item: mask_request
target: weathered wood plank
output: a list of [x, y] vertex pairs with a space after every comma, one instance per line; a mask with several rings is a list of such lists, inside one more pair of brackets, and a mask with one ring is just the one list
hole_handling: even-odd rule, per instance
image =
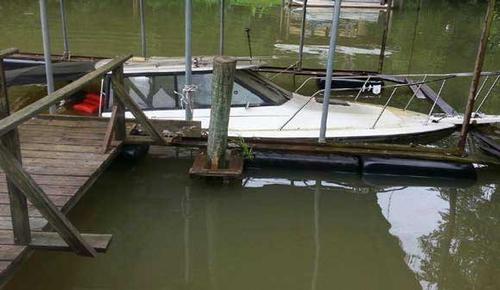
[[[9, 204], [5, 205], [6, 204], [0, 204], [0, 216], [10, 217], [11, 215], [10, 205]], [[31, 217], [42, 217], [42, 216], [39, 211], [34, 208], [33, 205], [28, 205], [28, 216]]]
[[51, 176], [56, 175], [72, 177], [87, 177], [91, 175], [95, 170], [91, 168], [81, 168], [75, 167], [71, 168], [57, 167], [52, 167], [44, 165], [45, 166], [38, 166], [24, 165], [23, 167], [29, 174], [36, 175], [46, 175]]
[[[115, 127], [114, 132], [114, 139], [120, 141], [124, 141], [126, 137], [127, 133], [126, 126], [125, 109], [125, 105], [119, 97], [114, 97], [113, 101], [117, 108], [116, 113], [116, 118], [117, 118]], [[113, 70], [111, 79], [113, 83], [124, 84], [123, 67], [119, 67]]]
[[118, 106], [114, 105], [112, 109], [111, 119], [109, 121], [108, 128], [107, 126], [106, 132], [102, 146], [100, 153], [106, 153], [111, 143], [116, 124], [118, 120]]
[[22, 150], [22, 156], [33, 158], [50, 158], [54, 159], [87, 160], [102, 161], [107, 158], [105, 155], [92, 153], [86, 153], [64, 152], [43, 151], [29, 150]]
[[[32, 231], [37, 230], [42, 230], [47, 224], [47, 220], [44, 218], [32, 217], [34, 218], [29, 218], [30, 223], [30, 227]], [[0, 216], [0, 230], [12, 230], [12, 222], [11, 217], [4, 217]]]
[[23, 157], [23, 164], [27, 166], [46, 166], [50, 167], [71, 168], [77, 167], [80, 168], [85, 168], [94, 169], [98, 167], [102, 164], [102, 161], [90, 160], [84, 160], [76, 159], [69, 162], [67, 160], [63, 159], [39, 158], [35, 158]]
[[0, 230], [0, 244], [5, 245], [14, 245], [14, 241], [13, 232], [12, 230]]
[[42, 137], [46, 132], [69, 133], [75, 133], [76, 129], [78, 133], [91, 134], [95, 134], [100, 135], [105, 133], [105, 128], [94, 127], [92, 128], [87, 127], [87, 128], [64, 127], [60, 126], [42, 125], [28, 124], [24, 124], [19, 126], [19, 130], [26, 131], [34, 131], [38, 132]]
[[31, 176], [23, 169], [21, 165], [9, 151], [4, 146], [0, 144], [0, 165], [8, 176], [10, 181], [15, 184], [30, 201], [42, 214], [74, 251], [79, 254], [92, 257], [96, 256], [94, 249], [90, 247], [80, 235], [78, 231], [64, 215], [58, 210]]
[[200, 121], [171, 120], [149, 119], [151, 123], [155, 128], [159, 132], [168, 136], [172, 136], [187, 137], [197, 138], [201, 137], [201, 132], [202, 130]]
[[21, 133], [20, 138], [21, 143], [51, 144], [72, 145], [87, 145], [94, 146], [102, 144], [102, 140], [96, 139], [92, 139], [76, 138], [64, 136], [42, 136], [33, 134], [31, 135], [22, 135]]
[[21, 147], [25, 150], [51, 151], [62, 152], [71, 152], [94, 153], [100, 153], [100, 146], [91, 146], [87, 145], [83, 146], [77, 145], [70, 145], [50, 144], [28, 143], [23, 143]]
[[25, 246], [15, 245], [0, 245], [0, 261], [10, 261], [16, 259], [16, 257], [24, 251], [26, 247]]
[[61, 137], [59, 136], [84, 139], [103, 140], [105, 133], [106, 132], [98, 133], [88, 133], [83, 131], [81, 132], [73, 130], [74, 131], [67, 131], [63, 132], [56, 130], [49, 131], [41, 133], [41, 132], [34, 130], [29, 129], [31, 128], [19, 128], [19, 134], [22, 136], [52, 136]]
[[[46, 194], [49, 198], [57, 207], [61, 207], [65, 205], [71, 198], [74, 194], [74, 191], [73, 194], [69, 195], [57, 194]], [[6, 205], [9, 204], [8, 195], [4, 193], [0, 193], [0, 204]]]
[[[57, 195], [72, 196], [78, 191], [79, 187], [80, 186], [73, 186], [47, 185], [41, 184], [40, 186], [48, 196]], [[0, 183], [0, 192], [0, 196], [2, 196], [1, 194], [7, 194], [7, 187], [5, 183]]]
[[118, 57], [99, 68], [49, 95], [29, 105], [4, 119], [0, 120], [0, 135], [3, 135], [20, 124], [47, 109], [52, 105], [65, 98], [77, 92], [84, 86], [108, 72], [120, 66], [132, 56], [130, 55], [122, 57]]
[[[71, 249], [68, 245], [57, 233], [53, 232], [34, 232], [32, 235], [32, 241], [30, 244], [33, 248], [49, 250], [53, 250], [66, 251]], [[112, 238], [112, 234], [86, 234], [82, 233], [81, 236], [92, 248], [98, 252], [106, 252], [111, 242]]]
[[42, 118], [38, 116], [27, 121], [20, 126], [27, 126], [32, 124], [36, 125], [40, 125], [53, 127], [74, 128], [101, 128], [106, 129], [109, 118], [104, 118], [101, 120], [95, 120], [91, 119], [85, 120], [71, 120], [61, 119], [66, 116], [62, 116], [58, 115], [56, 119], [48, 119]]
[[[31, 175], [32, 178], [37, 184], [42, 185], [51, 185], [72, 186], [81, 186], [87, 179], [87, 177], [70, 176], [50, 175]], [[1, 178], [5, 177], [5, 173], [0, 173], [0, 178]], [[0, 179], [0, 184], [5, 182]]]
[[11, 55], [19, 52], [20, 51], [16, 48], [9, 48], [1, 50], [0, 51], [0, 59], [2, 59]]

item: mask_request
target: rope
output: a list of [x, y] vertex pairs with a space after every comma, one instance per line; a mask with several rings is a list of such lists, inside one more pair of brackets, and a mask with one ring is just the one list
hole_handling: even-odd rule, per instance
[[174, 92], [177, 94], [181, 96], [181, 104], [183, 110], [185, 105], [188, 107], [190, 107], [190, 103], [191, 104], [188, 96], [190, 96], [197, 91], [198, 87], [197, 85], [191, 84], [189, 85], [185, 85], [182, 91], [182, 95], [181, 93]]

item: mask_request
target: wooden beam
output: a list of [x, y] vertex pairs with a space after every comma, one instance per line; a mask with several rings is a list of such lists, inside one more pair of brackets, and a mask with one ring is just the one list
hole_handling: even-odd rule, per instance
[[[125, 110], [125, 106], [120, 98], [116, 97], [116, 91], [115, 96], [113, 100], [114, 103], [117, 107], [116, 113], [117, 117], [114, 136], [116, 140], [120, 141], [124, 141], [127, 133], [126, 128]], [[111, 80], [116, 83], [124, 84], [123, 67], [121, 66], [113, 70]]]
[[[10, 202], [10, 211], [12, 219], [12, 225], [16, 244], [23, 245], [28, 245], [31, 239], [30, 233], [31, 235], [28, 210], [26, 198], [18, 188], [14, 184], [11, 180], [7, 178], [7, 185]], [[0, 140], [13, 156], [21, 163], [21, 155], [19, 137], [17, 129], [16, 127], [2, 136], [0, 136]], [[10, 116], [10, 109], [3, 63], [3, 58], [0, 58], [0, 119]], [[17, 52], [17, 49], [10, 49], [10, 50], [0, 52], [0, 55], [6, 55]]]
[[78, 231], [71, 223], [57, 208], [34, 180], [22, 167], [22, 166], [3, 144], [0, 144], [0, 165], [8, 177], [40, 212], [75, 252], [81, 255], [93, 257], [96, 256], [96, 252], [81, 236]]
[[128, 79], [124, 79], [125, 82], [128, 87], [133, 90], [142, 101], [149, 106], [153, 107], [152, 100], [148, 100], [148, 99], [140, 90], [134, 83], [127, 78]]
[[[30, 244], [31, 247], [39, 249], [52, 250], [71, 250], [67, 243], [61, 238], [57, 232], [32, 232], [32, 241]], [[106, 252], [111, 242], [112, 238], [112, 234], [88, 234], [82, 233], [81, 235], [84, 240], [97, 252]]]
[[106, 153], [111, 143], [115, 126], [117, 122], [117, 116], [118, 106], [114, 105], [112, 111], [111, 118], [109, 121], [104, 140], [102, 147], [101, 153]]
[[2, 59], [11, 55], [14, 54], [18, 53], [19, 50], [16, 48], [7, 48], [9, 49], [0, 50], [0, 59]]
[[16, 127], [23, 122], [46, 110], [52, 105], [65, 98], [79, 91], [84, 86], [103, 75], [121, 65], [131, 57], [131, 55], [124, 56], [115, 58], [106, 64], [75, 81], [49, 95], [27, 106], [13, 114], [1, 120], [0, 121], [0, 135], [4, 134]]
[[113, 78], [113, 85], [115, 94], [123, 103], [130, 111], [135, 117], [138, 122], [142, 125], [144, 130], [157, 142], [161, 145], [167, 145], [162, 136], [155, 128], [141, 109], [133, 100], [130, 96], [125, 89], [122, 84], [118, 83]]

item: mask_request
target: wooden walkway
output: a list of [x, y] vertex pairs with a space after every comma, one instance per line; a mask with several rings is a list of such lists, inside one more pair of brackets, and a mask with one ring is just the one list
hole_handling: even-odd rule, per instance
[[[105, 119], [88, 118], [56, 117], [43, 117], [29, 120], [18, 127], [21, 144], [23, 166], [49, 197], [54, 204], [64, 213], [68, 212], [78, 201], [118, 153], [119, 149], [116, 144], [111, 146], [106, 153], [102, 153], [103, 143], [109, 121]], [[14, 245], [9, 199], [5, 174], [0, 171], [0, 281], [3, 281], [14, 272], [16, 267], [31, 251], [29, 246]], [[47, 222], [30, 203], [28, 209], [32, 235], [32, 240], [36, 242], [38, 232], [40, 232], [47, 226]]]

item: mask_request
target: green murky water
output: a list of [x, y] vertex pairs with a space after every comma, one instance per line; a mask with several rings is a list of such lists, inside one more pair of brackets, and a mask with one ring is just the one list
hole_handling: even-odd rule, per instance
[[[207, 184], [203, 181], [188, 178], [186, 173], [191, 163], [189, 158], [151, 156], [136, 163], [116, 161], [71, 213], [71, 218], [82, 232], [113, 233], [114, 240], [109, 252], [94, 259], [81, 258], [69, 253], [37, 251], [4, 289], [356, 289], [500, 289], [500, 199], [498, 186], [500, 175], [495, 168], [480, 172], [477, 183], [432, 180], [417, 186], [399, 178], [384, 182], [378, 177], [295, 170], [249, 170], [241, 183], [226, 185]], [[485, 4], [422, 0], [422, 8], [417, 11], [417, 2], [405, 1], [405, 5], [394, 13], [391, 23], [384, 69], [386, 73], [436, 73], [472, 70]], [[272, 57], [269, 62], [286, 66], [295, 61], [300, 27], [300, 13], [281, 10], [280, 1], [255, 1], [232, 1], [227, 9], [226, 52], [233, 55], [248, 55], [248, 47], [244, 28], [251, 27], [253, 54]], [[74, 54], [111, 56], [126, 53], [140, 54], [138, 1], [67, 1], [71, 50]], [[336, 68], [377, 70], [383, 28], [384, 13], [343, 14]], [[148, 51], [150, 55], [180, 56], [183, 52], [183, 1], [147, 0]], [[37, 0], [1, 0], [0, 5], [0, 47], [16, 46], [25, 51], [41, 51]], [[193, 54], [208, 55], [216, 53], [218, 44], [217, 1], [194, 1]], [[308, 14], [306, 66], [321, 66], [327, 61], [324, 47], [328, 42], [328, 12], [312, 11]], [[443, 97], [456, 108], [464, 105], [469, 79], [450, 81]], [[497, 18], [486, 63], [486, 70], [500, 69], [500, 50], [498, 44], [500, 25]], [[62, 52], [57, 1], [48, 1], [54, 52]], [[488, 111], [500, 113], [499, 87], [487, 104]], [[291, 87], [290, 80], [282, 79], [280, 83]]]

